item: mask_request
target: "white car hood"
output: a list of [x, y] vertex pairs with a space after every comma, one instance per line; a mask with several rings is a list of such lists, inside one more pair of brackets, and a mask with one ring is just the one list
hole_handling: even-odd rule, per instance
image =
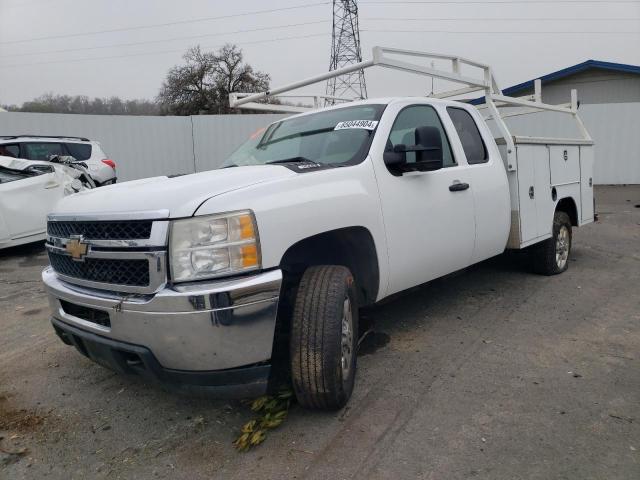
[[297, 175], [285, 167], [272, 165], [227, 168], [169, 178], [164, 176], [126, 182], [81, 192], [71, 197], [67, 197], [58, 202], [52, 213], [57, 214], [96, 214], [105, 213], [112, 214], [132, 212], [169, 210], [169, 218], [176, 218], [192, 216], [200, 205], [208, 199], [225, 193], [261, 183], [273, 181]]
[[0, 156], [0, 166], [10, 169], [15, 170], [24, 170], [29, 167], [35, 165], [51, 165], [51, 163], [42, 161], [37, 161], [27, 160], [10, 157], [4, 156]]

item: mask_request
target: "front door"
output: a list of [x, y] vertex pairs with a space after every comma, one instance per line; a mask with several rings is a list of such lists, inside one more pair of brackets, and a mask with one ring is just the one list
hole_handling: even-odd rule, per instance
[[[415, 128], [425, 126], [437, 127], [441, 134], [444, 169], [426, 172], [411, 172], [397, 177], [386, 169], [382, 158], [376, 158], [377, 176], [386, 232], [390, 270], [389, 293], [394, 293], [428, 281], [465, 267], [471, 263], [475, 238], [474, 201], [471, 187], [464, 189], [457, 184], [470, 184], [469, 168], [464, 160], [457, 162], [438, 113], [432, 105], [409, 105], [399, 112], [390, 131], [386, 148], [391, 150], [396, 144], [415, 145]], [[407, 152], [407, 162], [415, 162], [415, 153]]]

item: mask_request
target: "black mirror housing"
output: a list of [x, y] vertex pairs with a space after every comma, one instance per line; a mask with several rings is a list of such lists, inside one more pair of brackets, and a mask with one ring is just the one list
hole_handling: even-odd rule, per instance
[[392, 172], [392, 173], [397, 172], [401, 173], [404, 167], [407, 165], [406, 160], [406, 153], [403, 151], [397, 151], [396, 148], [401, 145], [396, 145], [393, 150], [389, 150], [385, 151], [383, 155], [383, 159], [385, 164]]
[[443, 166], [443, 160], [442, 137], [438, 128], [431, 126], [423, 126], [415, 129], [416, 144], [425, 148], [416, 151], [416, 162], [419, 171], [429, 171], [441, 169]]
[[[388, 150], [384, 152], [384, 160], [385, 164], [394, 175], [402, 175], [402, 173], [413, 171], [431, 171], [441, 169], [443, 165], [442, 139], [440, 131], [436, 127], [426, 126], [415, 128], [415, 145], [396, 144], [392, 150]], [[407, 163], [406, 156], [406, 152], [415, 152], [416, 156], [416, 163]]]

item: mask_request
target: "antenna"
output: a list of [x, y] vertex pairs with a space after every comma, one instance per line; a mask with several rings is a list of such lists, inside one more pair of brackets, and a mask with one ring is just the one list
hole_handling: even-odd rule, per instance
[[[359, 33], [358, 8], [356, 0], [333, 0], [333, 30], [329, 72], [352, 64], [361, 62], [362, 58]], [[333, 105], [339, 97], [347, 100], [367, 98], [364, 71], [361, 69], [353, 72], [330, 78], [327, 83], [326, 92], [327, 96], [332, 98], [325, 99], [325, 105]]]

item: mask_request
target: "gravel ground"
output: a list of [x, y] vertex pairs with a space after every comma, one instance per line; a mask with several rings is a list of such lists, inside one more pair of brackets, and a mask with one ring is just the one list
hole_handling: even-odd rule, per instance
[[241, 425], [252, 417], [241, 403], [180, 396], [136, 379], [120, 376], [90, 362], [56, 338], [48, 320], [48, 307], [39, 276], [47, 261], [42, 245], [0, 251], [0, 478], [190, 478], [265, 478], [576, 479], [639, 479], [640, 467], [640, 187], [599, 187], [597, 194], [601, 222], [576, 230], [569, 272], [556, 277], [541, 277], [529, 273], [524, 255], [504, 255], [414, 290], [363, 313], [378, 333], [368, 338], [359, 358], [359, 373], [353, 398], [344, 410], [332, 414], [308, 412], [294, 405], [285, 424], [270, 433], [264, 444], [248, 454], [236, 453], [231, 444]]

